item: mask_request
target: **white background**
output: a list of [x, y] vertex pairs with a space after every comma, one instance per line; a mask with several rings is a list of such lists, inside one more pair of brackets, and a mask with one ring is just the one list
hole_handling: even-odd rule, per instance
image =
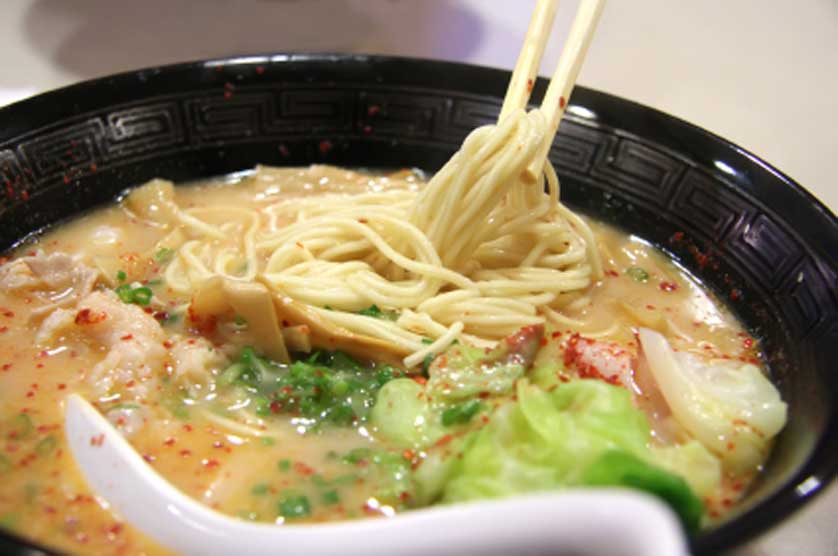
[[[582, 84], [653, 106], [728, 138], [773, 164], [822, 199], [833, 212], [838, 211], [838, 195], [834, 167], [838, 151], [838, 0], [610, 0], [579, 80]], [[134, 68], [200, 58], [270, 51], [348, 51], [430, 57], [512, 68], [534, 0], [2, 0], [0, 7], [0, 103], [83, 79]], [[738, 553], [751, 556], [781, 554], [838, 555], [838, 488], [833, 486], [827, 495], [771, 533]], [[562, 33], [569, 25], [577, 0], [572, 0], [560, 6], [555, 42], [548, 48], [542, 73], [550, 73], [558, 57]]]

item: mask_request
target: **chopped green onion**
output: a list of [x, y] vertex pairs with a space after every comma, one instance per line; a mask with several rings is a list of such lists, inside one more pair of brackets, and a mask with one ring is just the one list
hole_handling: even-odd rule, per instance
[[119, 270], [116, 275], [116, 278], [119, 283], [124, 282], [127, 278], [127, 274], [123, 270]]
[[278, 469], [282, 472], [288, 472], [291, 468], [291, 461], [287, 459], [283, 459], [278, 462]]
[[270, 437], [263, 437], [259, 440], [263, 446], [271, 446], [275, 445], [276, 442], [274, 438]]
[[360, 311], [359, 310], [357, 314], [370, 317], [375, 318], [394, 321], [398, 318], [398, 313], [394, 311], [385, 311], [378, 307], [378, 306], [374, 304]]
[[0, 516], [0, 528], [8, 530], [14, 529], [19, 519], [19, 515], [14, 513], [9, 512]]
[[159, 262], [164, 264], [170, 262], [173, 258], [175, 253], [174, 249], [164, 247], [158, 250], [155, 255], [155, 259]]
[[372, 451], [368, 448], [357, 448], [352, 450], [348, 453], [342, 458], [345, 463], [353, 464], [357, 464], [363, 461], [367, 461], [372, 455]]
[[133, 303], [144, 306], [149, 304], [153, 296], [153, 292], [147, 287], [138, 287], [133, 290]]
[[247, 320], [243, 317], [239, 315], [236, 315], [234, 319], [234, 324], [240, 327], [243, 327], [247, 325]]
[[258, 483], [251, 488], [251, 494], [255, 496], [260, 496], [264, 495], [268, 493], [270, 489], [270, 485], [266, 483]]
[[133, 291], [132, 287], [128, 284], [123, 284], [116, 288], [115, 292], [119, 296], [120, 300], [126, 303], [133, 303]]
[[47, 456], [51, 454], [55, 448], [57, 444], [55, 437], [51, 435], [49, 435], [38, 442], [35, 446], [35, 452], [40, 456]]
[[626, 269], [625, 273], [630, 277], [637, 282], [644, 283], [649, 280], [649, 275], [642, 267], [633, 266]]
[[429, 338], [422, 338], [421, 343], [427, 345], [429, 345], [433, 343], [433, 340]]
[[422, 371], [423, 375], [428, 376], [430, 367], [432, 363], [436, 356], [432, 353], [428, 353], [424, 359], [422, 365]]
[[13, 418], [12, 423], [12, 433], [16, 439], [23, 439], [29, 436], [34, 429], [31, 417], [25, 413], [20, 413]]
[[360, 315], [378, 318], [381, 316], [382, 312], [380, 308], [374, 304], [370, 306], [357, 312]]
[[279, 514], [288, 519], [305, 517], [310, 515], [311, 509], [308, 497], [300, 495], [301, 496], [290, 495], [281, 499], [278, 506]]
[[464, 424], [469, 422], [482, 408], [482, 403], [477, 400], [473, 399], [453, 406], [442, 412], [441, 421], [444, 426], [451, 426], [457, 424]]
[[340, 502], [340, 498], [336, 490], [329, 490], [331, 491], [324, 492], [321, 496], [321, 500], [324, 504], [328, 505], [332, 505], [336, 504]]
[[141, 286], [134, 288], [128, 284], [123, 284], [115, 289], [115, 293], [117, 294], [121, 301], [131, 304], [135, 304], [144, 306], [149, 304], [153, 296], [153, 292], [147, 287]]

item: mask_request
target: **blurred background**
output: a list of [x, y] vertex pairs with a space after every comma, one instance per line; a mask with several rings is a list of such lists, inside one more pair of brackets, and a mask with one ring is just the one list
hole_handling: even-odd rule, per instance
[[[344, 51], [414, 56], [461, 61], [512, 69], [535, 0], [2, 0], [0, 10], [0, 104], [84, 79], [135, 68], [203, 58], [272, 51]], [[663, 110], [732, 140], [786, 172], [838, 213], [838, 184], [831, 163], [838, 153], [838, 0], [704, 0], [684, 3], [665, 0], [610, 0], [578, 82]], [[838, 507], [838, 489], [835, 485], [824, 497], [767, 536], [736, 553], [745, 556], [784, 554], [838, 555], [838, 528], [833, 527]], [[554, 41], [547, 48], [542, 74], [551, 73], [578, 0], [567, 0], [561, 4]]]
[[[535, 0], [2, 0], [0, 35], [0, 104], [80, 80], [129, 69], [201, 58], [270, 51], [348, 51], [440, 58], [507, 68], [512, 68]], [[726, 137], [766, 159], [822, 198], [835, 211], [838, 206], [838, 188], [829, 162], [838, 150], [838, 0], [702, 0], [698, 2], [674, 2], [667, 0], [612, 0], [606, 9], [579, 83], [656, 107]], [[566, 0], [559, 11], [556, 39], [568, 28], [578, 0]], [[548, 48], [542, 73], [550, 74], [560, 51], [561, 40], [555, 40]]]

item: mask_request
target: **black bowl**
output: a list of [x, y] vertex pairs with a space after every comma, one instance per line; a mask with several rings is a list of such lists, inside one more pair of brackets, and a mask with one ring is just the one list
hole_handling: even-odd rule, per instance
[[[159, 176], [174, 180], [191, 180], [252, 168], [255, 164], [298, 165], [325, 163], [358, 167], [418, 167], [433, 171], [449, 158], [472, 128], [495, 120], [509, 75], [505, 71], [436, 61], [349, 55], [269, 55], [199, 62], [143, 70], [90, 81], [29, 99], [0, 110], [0, 174], [7, 192], [0, 201], [0, 251], [12, 247], [25, 236], [113, 198], [122, 188]], [[838, 341], [838, 220], [827, 208], [787, 177], [749, 153], [720, 138], [670, 116], [606, 94], [578, 86], [550, 155], [561, 177], [563, 198], [573, 207], [609, 221], [664, 248], [722, 297], [762, 341], [775, 381], [789, 405], [789, 423], [780, 436], [764, 473], [741, 507], [724, 523], [691, 539], [695, 552], [715, 553], [745, 541], [784, 518], [828, 484], [838, 468], [836, 420]], [[16, 554], [29, 554], [25, 541], [6, 536], [0, 543]], [[533, 98], [541, 98], [546, 83], [538, 81]]]

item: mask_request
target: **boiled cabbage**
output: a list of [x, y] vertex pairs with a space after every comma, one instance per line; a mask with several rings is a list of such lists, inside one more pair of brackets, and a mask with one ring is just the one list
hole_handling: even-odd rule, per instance
[[421, 448], [431, 444], [444, 434], [440, 421], [440, 414], [429, 403], [423, 386], [410, 378], [399, 378], [390, 381], [384, 385], [378, 393], [376, 403], [371, 412], [371, 420], [379, 435], [401, 447], [408, 448]]
[[[661, 497], [672, 505], [689, 527], [696, 525], [696, 507], [701, 508], [701, 504], [683, 480], [646, 462], [653, 458], [647, 444], [651, 436], [646, 416], [633, 406], [629, 390], [596, 380], [578, 380], [558, 386], [549, 393], [522, 379], [517, 382], [517, 401], [504, 404], [496, 410], [488, 425], [445, 446], [441, 453], [433, 452], [416, 472], [417, 493], [423, 502], [441, 501], [450, 502], [502, 497], [520, 493], [577, 485], [609, 485], [639, 488]], [[616, 453], [623, 464], [610, 475], [602, 471], [602, 457]]]
[[706, 447], [720, 457], [726, 469], [735, 474], [753, 472], [763, 462], [770, 446], [770, 441], [785, 425], [787, 408], [776, 389], [756, 366], [748, 364], [737, 365], [727, 360], [706, 360], [690, 354], [673, 351], [663, 335], [648, 329], [640, 329], [639, 336], [645, 358], [651, 373], [678, 423]]

